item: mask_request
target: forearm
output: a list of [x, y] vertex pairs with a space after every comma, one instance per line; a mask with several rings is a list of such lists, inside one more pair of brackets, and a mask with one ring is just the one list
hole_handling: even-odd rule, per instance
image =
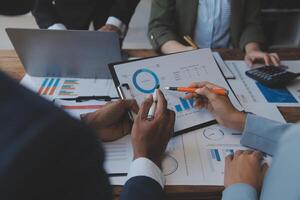
[[242, 135], [241, 144], [249, 147], [255, 149], [268, 153], [268, 154], [273, 155], [274, 153], [277, 149], [279, 144], [282, 137], [285, 133], [287, 129], [293, 126], [293, 124], [285, 124], [277, 122], [264, 118], [256, 116], [252, 114], [248, 114], [246, 119], [245, 128]]
[[135, 9], [137, 6], [140, 0], [116, 0], [113, 5], [110, 11], [110, 16], [116, 17], [117, 18], [124, 23], [124, 25], [128, 26], [129, 23], [133, 14], [134, 14]]
[[247, 184], [236, 184], [229, 187], [224, 190], [222, 196], [222, 200], [242, 200], [240, 199], [249, 200], [257, 200], [258, 198], [257, 191], [251, 186]]
[[53, 8], [50, 1], [44, 0], [37, 0], [35, 4], [32, 13], [39, 27], [42, 28], [46, 29], [55, 24], [57, 24], [62, 23], [58, 16], [56, 12]]
[[174, 40], [175, 41], [179, 41], [180, 39], [176, 32], [173, 31], [176, 30], [175, 26], [176, 26], [174, 18], [175, 18], [176, 6], [176, 1], [174, 0], [153, 0], [152, 2], [151, 13], [148, 28], [148, 35], [151, 43], [153, 47], [157, 50], [161, 50], [162, 44], [163, 46], [166, 42]]
[[137, 158], [132, 163], [128, 172], [127, 179], [121, 195], [121, 200], [141, 200], [139, 199], [148, 200], [156, 199], [158, 200], [163, 199], [163, 190], [165, 181], [164, 176], [158, 166], [148, 159], [144, 157]]
[[245, 11], [243, 23], [244, 23], [242, 33], [241, 31], [240, 44], [240, 48], [244, 50], [245, 50], [246, 45], [250, 43], [257, 43], [261, 45], [265, 43], [264, 31], [263, 30], [261, 24], [261, 4], [260, 0], [248, 0], [250, 1], [246, 1], [245, 7]]

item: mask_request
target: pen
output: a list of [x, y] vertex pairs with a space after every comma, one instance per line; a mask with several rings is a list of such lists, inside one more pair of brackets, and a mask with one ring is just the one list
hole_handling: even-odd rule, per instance
[[[200, 88], [181, 87], [166, 87], [163, 89], [169, 90], [182, 92], [195, 93], [196, 93], [196, 90]], [[229, 91], [225, 89], [221, 88], [213, 88], [209, 90], [212, 90], [210, 91], [216, 94], [225, 96], [229, 94]]]
[[158, 90], [160, 86], [158, 85], [157, 84], [155, 91], [154, 89], [153, 98], [153, 102], [148, 112], [147, 119], [152, 119], [154, 116], [157, 104], [157, 88]]
[[196, 49], [199, 49], [198, 45], [194, 42], [190, 36], [185, 36], [183, 37], [186, 42], [192, 47]]

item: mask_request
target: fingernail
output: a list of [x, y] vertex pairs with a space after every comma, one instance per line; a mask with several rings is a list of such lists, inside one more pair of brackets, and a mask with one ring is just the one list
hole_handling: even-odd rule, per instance
[[201, 89], [197, 89], [196, 92], [197, 93], [201, 93]]
[[152, 99], [152, 95], [147, 95], [146, 99]]

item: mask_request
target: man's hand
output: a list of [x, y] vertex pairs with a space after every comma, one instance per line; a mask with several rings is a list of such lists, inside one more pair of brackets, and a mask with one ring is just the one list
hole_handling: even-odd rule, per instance
[[130, 133], [131, 127], [131, 123], [129, 118], [128, 120], [127, 112], [130, 111], [137, 113], [139, 109], [137, 104], [135, 100], [119, 100], [121, 101], [113, 102], [109, 103], [102, 108], [92, 113], [81, 116], [82, 120], [83, 120], [91, 127], [95, 129], [98, 137], [101, 141], [106, 142], [115, 140], [120, 138]]
[[145, 157], [151, 160], [159, 167], [161, 167], [161, 162], [167, 145], [174, 132], [175, 114], [173, 111], [167, 109], [167, 103], [161, 91], [157, 89], [157, 96], [158, 100], [157, 107], [154, 118], [151, 120], [147, 119], [147, 115], [150, 108], [153, 102], [152, 96], [148, 97], [143, 104], [134, 123], [132, 130], [132, 140], [134, 152], [134, 159], [141, 157]]
[[280, 59], [277, 53], [268, 53], [261, 51], [258, 44], [254, 43], [250, 43], [246, 45], [246, 50], [245, 61], [251, 68], [255, 62], [260, 61], [264, 61], [265, 65], [272, 65], [279, 66], [280, 64]]
[[216, 119], [220, 124], [226, 127], [239, 131], [243, 132], [246, 119], [246, 114], [237, 110], [231, 103], [228, 96], [218, 95], [211, 92], [211, 89], [216, 88], [221, 88], [221, 87], [208, 82], [202, 82], [198, 83], [193, 83], [188, 87], [199, 88], [196, 91], [197, 94], [189, 94], [185, 97], [186, 99], [195, 98], [196, 102], [195, 104], [199, 109], [204, 108], [208, 110]]
[[225, 166], [225, 171], [224, 184], [226, 188], [230, 186], [235, 184], [242, 183], [250, 185], [255, 188], [258, 192], [260, 191], [262, 186], [265, 174], [268, 168], [268, 166], [266, 163], [262, 165], [261, 163], [262, 159], [262, 155], [260, 152], [247, 150], [248, 151], [238, 151], [233, 155], [232, 155], [226, 157]]
[[109, 24], [107, 24], [103, 26], [99, 29], [99, 31], [108, 32], [115, 32], [119, 34], [120, 36], [121, 34], [121, 30], [117, 27], [113, 25]]

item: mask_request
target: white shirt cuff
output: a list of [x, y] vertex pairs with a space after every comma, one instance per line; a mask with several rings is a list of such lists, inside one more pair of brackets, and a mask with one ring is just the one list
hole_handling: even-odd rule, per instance
[[128, 180], [131, 178], [138, 176], [145, 176], [153, 179], [160, 184], [162, 188], [164, 188], [165, 182], [165, 178], [161, 170], [157, 165], [147, 158], [142, 157], [133, 161], [130, 166], [127, 177], [127, 181]]
[[58, 23], [54, 24], [51, 26], [47, 28], [50, 30], [67, 30], [67, 29], [64, 24]]
[[120, 29], [122, 34], [124, 34], [126, 30], [126, 26], [122, 21], [115, 17], [111, 16], [107, 19], [107, 20], [106, 24], [110, 24], [115, 26], [119, 28]]

